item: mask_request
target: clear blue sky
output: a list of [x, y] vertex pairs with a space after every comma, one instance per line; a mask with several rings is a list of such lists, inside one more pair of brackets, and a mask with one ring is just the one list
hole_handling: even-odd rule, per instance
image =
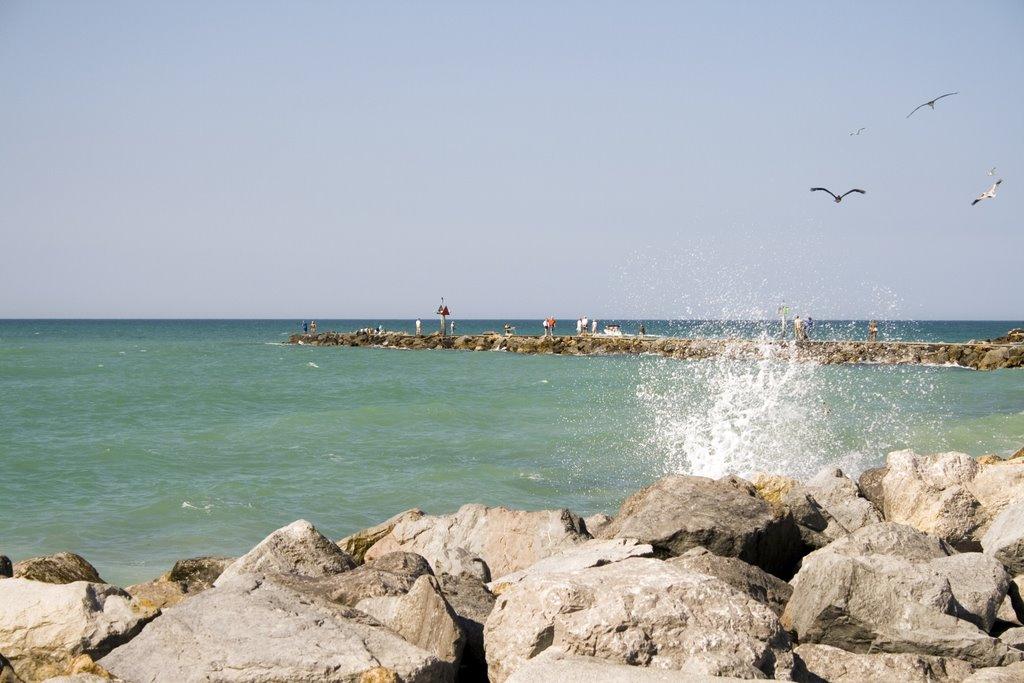
[[[1024, 314], [1024, 2], [642, 2], [388, 3], [366, 2], [3, 2], [0, 10], [0, 317], [378, 317], [429, 315], [444, 294], [458, 317], [573, 316], [697, 316], [772, 313], [779, 299], [822, 317], [1021, 318]], [[971, 207], [994, 165], [1005, 180], [996, 199]], [[860, 186], [869, 192], [837, 204], [808, 188], [821, 184], [841, 191]], [[960, 93], [905, 119], [913, 106], [952, 89]]]

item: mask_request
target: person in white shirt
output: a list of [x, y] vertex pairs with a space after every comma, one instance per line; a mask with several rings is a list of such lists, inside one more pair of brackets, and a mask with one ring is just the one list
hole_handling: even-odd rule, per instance
[[592, 321], [591, 326], [591, 330], [592, 334], [596, 334], [597, 326], [598, 326], [598, 322], [596, 319]]
[[416, 319], [415, 324], [415, 332], [416, 336], [422, 336], [422, 323], [421, 319]]

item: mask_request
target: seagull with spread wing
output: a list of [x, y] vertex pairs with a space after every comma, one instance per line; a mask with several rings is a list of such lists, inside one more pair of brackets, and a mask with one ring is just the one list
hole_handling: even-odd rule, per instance
[[941, 99], [950, 96], [960, 94], [957, 92], [950, 92], [942, 95], [920, 105], [907, 115], [908, 120], [915, 112], [923, 107], [927, 106], [934, 110], [936, 102]]
[[973, 201], [971, 205], [975, 205], [985, 199], [990, 199], [995, 198], [998, 186], [1002, 183], [1002, 179], [999, 179], [987, 190], [981, 194]]
[[849, 136], [859, 136], [865, 129], [866, 131], [866, 127], [862, 127], [855, 130], [857, 131], [850, 132]]
[[987, 175], [992, 176], [994, 176], [995, 175], [996, 167], [992, 167], [987, 173]]
[[834, 199], [835, 203], [840, 203], [844, 197], [852, 193], [866, 194], [866, 191], [859, 189], [852, 189], [841, 195], [837, 195], [832, 192], [826, 188], [820, 187], [815, 187], [810, 189], [811, 192], [818, 191], [822, 191], [826, 192], [831, 195]]

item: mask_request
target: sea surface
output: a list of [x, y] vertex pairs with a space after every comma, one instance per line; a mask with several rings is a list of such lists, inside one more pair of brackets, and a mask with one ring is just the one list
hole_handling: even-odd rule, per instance
[[[830, 464], [853, 474], [883, 461], [886, 452], [903, 448], [1009, 454], [1024, 446], [1024, 370], [981, 372], [949, 367], [831, 366], [717, 359], [691, 362], [652, 357], [564, 357], [462, 352], [293, 347], [282, 344], [302, 321], [31, 321], [3, 320], [0, 328], [0, 552], [16, 560], [66, 549], [80, 553], [96, 565], [105, 579], [122, 585], [154, 578], [179, 559], [202, 554], [241, 554], [275, 528], [304, 517], [334, 539], [411, 507], [442, 514], [471, 501], [527, 508], [568, 507], [582, 514], [615, 511], [625, 495], [667, 473], [723, 474], [768, 471], [807, 476]], [[958, 341], [996, 337], [1024, 322], [881, 322], [880, 338]], [[648, 333], [684, 336], [775, 336], [779, 322], [644, 321]], [[864, 338], [866, 321], [819, 321], [811, 334], [817, 338]], [[497, 330], [508, 321], [522, 333], [540, 333], [538, 320], [455, 321], [458, 334]], [[368, 326], [413, 331], [412, 320], [319, 321], [319, 330], [349, 331]], [[641, 321], [603, 321], [633, 332]], [[560, 320], [556, 333], [574, 332], [575, 321]]]

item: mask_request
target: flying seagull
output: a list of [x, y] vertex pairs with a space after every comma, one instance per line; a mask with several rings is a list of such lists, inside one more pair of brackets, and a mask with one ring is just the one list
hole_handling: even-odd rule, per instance
[[867, 128], [863, 127], [862, 127], [853, 132], [850, 132], [850, 136], [858, 136]]
[[936, 102], [941, 99], [950, 96], [960, 94], [957, 92], [952, 92], [941, 95], [932, 100], [922, 104], [915, 108], [906, 118], [910, 118], [916, 111], [925, 106], [929, 106], [930, 108], [934, 109]]
[[988, 199], [995, 198], [998, 186], [1002, 183], [1002, 179], [999, 179], [986, 191], [981, 194], [973, 201], [971, 205], [975, 205], [984, 199]]
[[996, 167], [992, 167], [987, 173], [987, 175], [992, 176], [994, 176], [995, 175]]
[[844, 197], [854, 192], [862, 194], [866, 194], [865, 190], [859, 189], [852, 189], [841, 195], [837, 195], [833, 193], [829, 190], [825, 188], [821, 187], [815, 187], [810, 189], [811, 192], [818, 191], [824, 191], [831, 195], [834, 199], [836, 203], [840, 203]]

